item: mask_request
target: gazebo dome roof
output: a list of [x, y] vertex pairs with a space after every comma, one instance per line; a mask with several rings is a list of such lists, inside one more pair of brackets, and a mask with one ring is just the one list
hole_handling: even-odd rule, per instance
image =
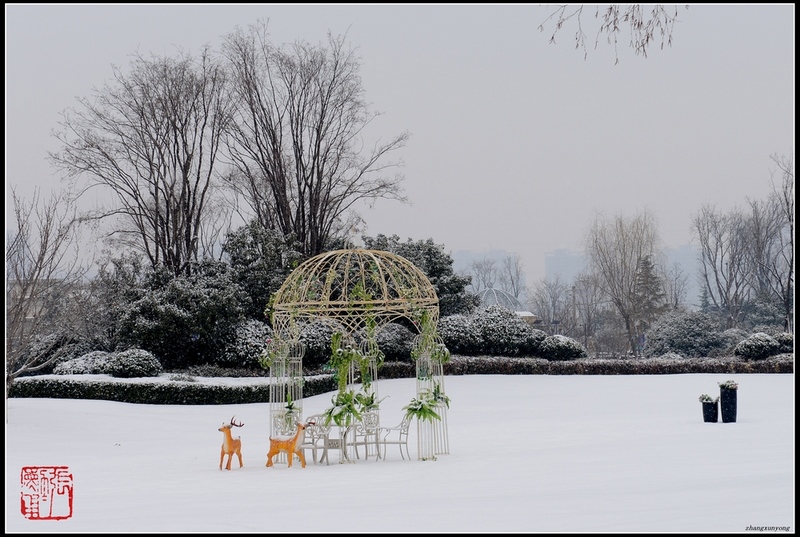
[[518, 299], [509, 293], [499, 289], [487, 288], [478, 292], [477, 294], [480, 299], [482, 306], [497, 305], [516, 312], [525, 310]]
[[339, 323], [349, 332], [356, 332], [368, 320], [380, 326], [401, 317], [413, 320], [425, 311], [434, 325], [439, 316], [438, 299], [435, 290], [423, 272], [407, 259], [386, 251], [353, 248], [327, 252], [306, 260], [291, 273], [276, 294], [273, 306], [273, 322], [276, 328], [287, 328], [294, 319], [326, 318]]

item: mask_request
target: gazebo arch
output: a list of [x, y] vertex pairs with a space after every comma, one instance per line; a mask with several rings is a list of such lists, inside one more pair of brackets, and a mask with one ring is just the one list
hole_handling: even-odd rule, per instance
[[[292, 398], [297, 418], [302, 418], [302, 346], [299, 342], [301, 323], [322, 320], [333, 323], [341, 337], [342, 347], [349, 343], [348, 351], [361, 358], [360, 364], [350, 363], [347, 379], [349, 385], [355, 384], [356, 377], [361, 379], [361, 388], [377, 398], [376, 388], [370, 380], [376, 379], [381, 356], [376, 340], [377, 333], [387, 324], [402, 319], [409, 320], [418, 332], [413, 353], [417, 368], [417, 398], [433, 394], [445, 402], [442, 361], [439, 357], [442, 344], [435, 331], [439, 316], [438, 298], [435, 290], [423, 272], [407, 259], [386, 251], [353, 248], [330, 251], [306, 260], [289, 275], [274, 297], [271, 316], [275, 340], [271, 345], [270, 375], [276, 388], [271, 394], [271, 427], [273, 431], [285, 416], [287, 397]], [[442, 418], [436, 426], [418, 423], [423, 429], [418, 437], [428, 439], [419, 448], [420, 458], [435, 458], [436, 453], [448, 453], [446, 426], [446, 406], [442, 402], [439, 414]], [[340, 375], [340, 394], [344, 388], [344, 382]]]

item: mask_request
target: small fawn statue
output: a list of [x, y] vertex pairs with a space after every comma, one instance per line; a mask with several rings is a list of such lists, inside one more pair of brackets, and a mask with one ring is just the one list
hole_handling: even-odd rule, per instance
[[297, 422], [297, 431], [292, 437], [270, 437], [270, 448], [268, 453], [266, 466], [269, 467], [273, 466], [273, 457], [281, 452], [286, 453], [288, 461], [288, 467], [292, 467], [294, 455], [296, 454], [300, 460], [302, 469], [306, 467], [304, 451], [301, 447], [304, 441], [306, 425]]
[[235, 415], [231, 419], [230, 423], [223, 424], [218, 430], [224, 434], [224, 438], [221, 449], [220, 462], [219, 470], [222, 470], [223, 460], [226, 454], [228, 457], [226, 468], [227, 470], [231, 470], [232, 455], [237, 454], [240, 469], [243, 465], [241, 450], [241, 441], [240, 437], [234, 439], [231, 433], [232, 427], [241, 427], [245, 424], [235, 422]]

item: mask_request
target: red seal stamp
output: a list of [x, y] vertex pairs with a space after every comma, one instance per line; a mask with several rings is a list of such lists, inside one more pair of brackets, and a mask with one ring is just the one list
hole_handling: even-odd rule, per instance
[[23, 516], [31, 520], [63, 520], [71, 517], [73, 510], [73, 477], [67, 466], [28, 466], [21, 469], [21, 511]]

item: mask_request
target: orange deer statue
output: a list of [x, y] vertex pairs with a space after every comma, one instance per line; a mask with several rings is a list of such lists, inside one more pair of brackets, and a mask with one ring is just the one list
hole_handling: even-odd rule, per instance
[[[288, 467], [292, 467], [293, 459], [295, 454], [299, 457], [302, 469], [306, 467], [306, 462], [304, 452], [301, 446], [304, 442], [306, 424], [297, 423], [297, 431], [292, 437], [286, 436], [270, 437], [270, 448], [268, 453], [266, 466], [269, 467], [273, 466], [273, 457], [281, 452], [286, 453], [288, 461]], [[313, 422], [308, 423], [313, 425]]]
[[232, 427], [241, 427], [245, 424], [235, 422], [235, 415], [231, 419], [230, 423], [223, 424], [218, 430], [224, 434], [224, 440], [221, 448], [220, 463], [219, 469], [222, 470], [223, 460], [226, 454], [228, 457], [226, 468], [227, 470], [231, 470], [232, 455], [236, 454], [238, 458], [240, 469], [243, 465], [241, 450], [241, 437], [233, 438], [231, 432]]

